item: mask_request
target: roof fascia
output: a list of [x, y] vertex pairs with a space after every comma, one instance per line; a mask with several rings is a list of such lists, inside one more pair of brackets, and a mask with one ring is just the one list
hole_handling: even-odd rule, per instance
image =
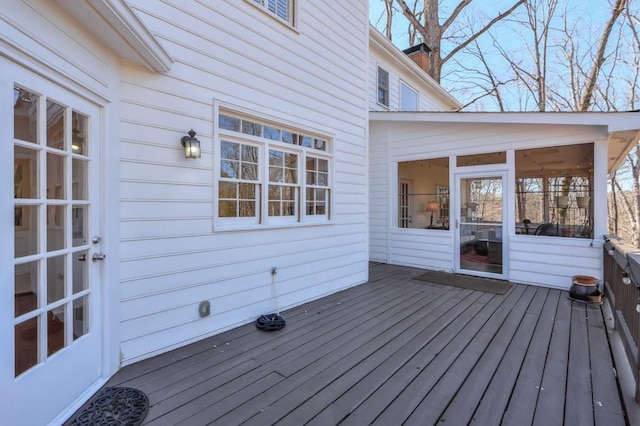
[[640, 112], [375, 112], [371, 111], [369, 119], [373, 121], [406, 122], [454, 122], [477, 123], [513, 124], [543, 124], [607, 126], [610, 132], [628, 131], [640, 129]]
[[[60, 6], [72, 16], [91, 33], [95, 35], [113, 51], [120, 56], [131, 60], [155, 72], [165, 72], [169, 70], [173, 62], [171, 57], [154, 36], [137, 16], [125, 0], [55, 0]], [[111, 37], [104, 36], [111, 33]]]

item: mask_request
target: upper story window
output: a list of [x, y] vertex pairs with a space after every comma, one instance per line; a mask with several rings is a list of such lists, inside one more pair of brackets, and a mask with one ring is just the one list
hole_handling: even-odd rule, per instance
[[216, 149], [218, 161], [215, 223], [217, 229], [232, 229], [328, 222], [330, 218], [331, 184], [330, 173], [332, 166], [331, 144], [329, 139], [298, 130], [225, 111], [220, 113], [218, 123], [219, 143]]
[[400, 111], [418, 111], [418, 92], [408, 85], [403, 82], [400, 82]]
[[389, 108], [389, 73], [380, 67], [378, 67], [377, 74], [377, 103]]
[[290, 24], [293, 24], [293, 0], [253, 0], [257, 5], [263, 8], [270, 13], [287, 22]]

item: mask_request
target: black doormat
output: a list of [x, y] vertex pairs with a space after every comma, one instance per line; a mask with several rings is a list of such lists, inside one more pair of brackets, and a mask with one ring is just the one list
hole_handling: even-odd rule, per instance
[[513, 286], [507, 281], [476, 277], [465, 275], [441, 272], [433, 271], [429, 271], [413, 278], [413, 279], [433, 283], [458, 287], [479, 291], [503, 295]]
[[120, 387], [108, 387], [101, 390], [88, 401], [63, 425], [68, 426], [110, 425], [131, 426], [140, 426], [148, 413], [149, 404], [147, 396], [141, 391], [132, 388]]

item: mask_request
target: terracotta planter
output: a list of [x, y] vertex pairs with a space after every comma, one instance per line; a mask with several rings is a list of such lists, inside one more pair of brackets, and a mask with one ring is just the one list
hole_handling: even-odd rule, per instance
[[583, 275], [577, 275], [573, 277], [573, 283], [569, 291], [569, 298], [576, 301], [591, 304], [601, 304], [601, 293], [599, 287], [599, 280], [594, 277]]

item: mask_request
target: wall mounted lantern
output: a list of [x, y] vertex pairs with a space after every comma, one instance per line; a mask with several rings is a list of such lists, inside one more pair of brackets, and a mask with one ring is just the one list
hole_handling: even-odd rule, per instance
[[188, 136], [183, 136], [181, 139], [181, 143], [185, 150], [185, 158], [200, 158], [201, 154], [200, 141], [195, 137], [196, 133], [192, 128], [188, 133]]

